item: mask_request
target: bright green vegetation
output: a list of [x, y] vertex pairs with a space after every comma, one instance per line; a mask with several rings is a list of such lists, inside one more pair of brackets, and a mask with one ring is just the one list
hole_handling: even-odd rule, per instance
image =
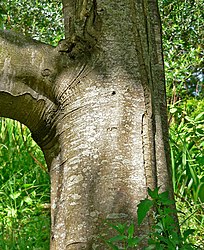
[[163, 31], [163, 42], [167, 90], [168, 104], [171, 105], [179, 104], [178, 102], [183, 102], [188, 99], [193, 98], [195, 101], [204, 97], [203, 80], [204, 76], [203, 65], [203, 27], [204, 23], [203, 0], [159, 0]]
[[[204, 104], [203, 39], [203, 26], [204, 19], [203, 0], [159, 0], [163, 29], [163, 41], [167, 90], [167, 97], [169, 113], [171, 160], [172, 164], [173, 183], [180, 225], [182, 234], [179, 239], [180, 249], [193, 249], [181, 246], [186, 243], [196, 245], [203, 249], [204, 229], [204, 112]], [[49, 249], [49, 229], [50, 225], [49, 202], [50, 184], [42, 152], [32, 140], [28, 130], [16, 122], [1, 118], [0, 123], [0, 249]], [[38, 1], [18, 0], [1, 0], [0, 7], [0, 27], [14, 30], [31, 36], [36, 39], [56, 45], [63, 36], [60, 1], [56, 0], [49, 1], [45, 0]], [[134, 225], [116, 224], [111, 226], [119, 240], [131, 238], [132, 246], [138, 244], [139, 239], [134, 237]], [[154, 202], [156, 207], [163, 201], [159, 198], [167, 194], [160, 195], [156, 198], [150, 193], [151, 200], [140, 203], [150, 208]], [[160, 237], [156, 233], [160, 232], [153, 227], [152, 235], [154, 242], [150, 244], [148, 249], [154, 249], [154, 243], [158, 249], [160, 243], [154, 241]], [[170, 214], [168, 209], [161, 212], [163, 217], [169, 219]], [[162, 249], [175, 249], [164, 245]], [[140, 218], [145, 217], [146, 213], [144, 213]], [[172, 238], [176, 241], [175, 234]], [[112, 240], [112, 244], [118, 239]], [[160, 219], [161, 214], [157, 213]]]
[[0, 250], [6, 250], [17, 249], [21, 250], [26, 249], [40, 249], [44, 250], [49, 248], [50, 216], [50, 211], [49, 207], [50, 201], [50, 185], [49, 176], [46, 170], [46, 165], [41, 150], [31, 138], [30, 132], [28, 130], [24, 125], [8, 119], [1, 118], [0, 123], [0, 208]]
[[195, 230], [193, 235], [189, 236], [190, 241], [194, 244], [199, 245], [201, 249], [204, 249], [203, 238], [204, 240], [204, 144], [204, 72], [203, 67], [204, 63], [203, 50], [203, 27], [204, 23], [203, 0], [196, 1], [188, 0], [159, 0], [160, 5], [161, 15], [163, 26], [163, 42], [165, 66], [167, 93], [167, 97], [169, 113], [171, 158], [173, 179], [173, 183], [181, 231], [184, 231], [190, 228]]
[[202, 248], [204, 248], [203, 242], [204, 234], [204, 212], [203, 208], [204, 204], [204, 125], [204, 105], [204, 101], [194, 100], [191, 99], [186, 101], [186, 107], [184, 107], [180, 104], [169, 110], [174, 120], [179, 119], [177, 121], [173, 121], [170, 128], [170, 138], [171, 156], [173, 179], [173, 183], [175, 194], [177, 208], [182, 230], [189, 228], [195, 229], [194, 235], [191, 238], [193, 242], [202, 244]]
[[31, 36], [35, 39], [49, 44], [56, 45], [63, 36], [62, 13], [62, 7], [61, 0], [0, 0], [0, 28], [11, 29], [17, 32], [23, 33], [24, 35]]
[[138, 222], [137, 223], [140, 227], [148, 213], [151, 213], [154, 224], [151, 228], [150, 232], [146, 236], [140, 237], [134, 236], [135, 232], [134, 224], [132, 222], [130, 225], [117, 223], [115, 224], [111, 224], [107, 221], [105, 224], [109, 227], [109, 230], [117, 232], [115, 236], [108, 239], [101, 237], [104, 242], [110, 249], [117, 250], [137, 249], [140, 243], [144, 242], [148, 245], [142, 249], [147, 250], [165, 250], [163, 249], [173, 250], [177, 249], [184, 250], [190, 250], [197, 249], [197, 246], [192, 244], [188, 242], [188, 237], [195, 231], [192, 229], [188, 229], [179, 234], [173, 218], [173, 214], [175, 210], [171, 208], [175, 201], [170, 200], [167, 191], [165, 192], [159, 193], [159, 187], [152, 190], [148, 188], [148, 194], [150, 199], [146, 198], [139, 203], [137, 213]]

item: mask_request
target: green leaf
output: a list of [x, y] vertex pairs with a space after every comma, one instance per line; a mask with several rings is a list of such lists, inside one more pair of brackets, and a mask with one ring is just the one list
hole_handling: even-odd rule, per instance
[[110, 228], [111, 227], [121, 234], [121, 235], [124, 234], [126, 228], [126, 224], [116, 223], [118, 224], [113, 225], [115, 224], [109, 224]]
[[105, 241], [106, 244], [110, 247], [111, 247], [112, 250], [119, 250], [119, 248], [115, 245], [114, 244], [107, 241]]
[[[202, 120], [204, 119], [204, 112], [202, 112], [195, 117], [195, 121]], [[201, 119], [200, 120], [200, 118], [201, 118]]]
[[187, 239], [187, 237], [195, 232], [195, 229], [188, 229], [183, 232], [184, 239]]
[[138, 245], [141, 240], [139, 237], [135, 237], [135, 238], [128, 239], [128, 247], [133, 247], [138, 246]]
[[174, 218], [173, 220], [172, 216], [166, 215], [163, 219], [163, 224], [165, 228], [163, 228], [168, 230], [172, 228], [173, 228], [174, 222]]
[[152, 191], [149, 187], [148, 190], [148, 192], [149, 196], [153, 199], [157, 199], [159, 197], [158, 190], [159, 192], [159, 187], [157, 187], [153, 190]]
[[131, 223], [128, 229], [128, 239], [132, 238], [134, 234], [135, 228], [133, 223]]
[[188, 116], [185, 116], [185, 119], [190, 122], [194, 122], [194, 119]]
[[156, 248], [155, 244], [151, 245], [150, 245], [144, 248], [144, 250], [155, 250], [156, 249], [155, 246]]
[[26, 188], [33, 186], [33, 184], [28, 184], [26, 183], [22, 185], [25, 189]]
[[25, 202], [30, 205], [31, 203], [32, 205], [33, 200], [28, 196], [27, 195], [24, 199]]
[[169, 205], [174, 204], [174, 201], [169, 199], [169, 193], [170, 192], [166, 191], [159, 194], [159, 201], [164, 205]]
[[9, 195], [13, 200], [17, 199], [21, 194], [20, 192], [14, 192], [14, 193]]
[[[204, 182], [201, 182], [199, 186], [199, 191], [198, 195], [202, 203], [203, 201], [204, 203]], [[201, 180], [204, 178], [203, 176]]]
[[204, 130], [200, 128], [197, 128], [196, 131], [198, 135], [204, 135]]
[[169, 197], [169, 192], [167, 191], [160, 193], [159, 196], [160, 199], [168, 199]]
[[128, 236], [122, 235], [119, 235], [115, 236], [109, 239], [108, 242], [111, 243], [121, 241], [128, 238], [126, 237]]
[[155, 226], [154, 228], [156, 229], [156, 233], [157, 231], [160, 235], [164, 230], [164, 228], [162, 223], [160, 222], [158, 222]]
[[140, 201], [140, 202], [138, 206], [137, 214], [138, 218], [138, 225], [141, 225], [142, 222], [146, 216], [149, 210], [150, 210], [154, 203], [153, 201], [146, 198], [145, 200]]
[[[197, 157], [196, 160], [201, 166], [203, 165], [204, 167], [204, 156], [200, 156], [202, 157]], [[203, 182], [204, 182], [204, 181], [203, 180]]]
[[177, 112], [177, 108], [172, 108], [168, 111], [173, 114], [173, 113]]

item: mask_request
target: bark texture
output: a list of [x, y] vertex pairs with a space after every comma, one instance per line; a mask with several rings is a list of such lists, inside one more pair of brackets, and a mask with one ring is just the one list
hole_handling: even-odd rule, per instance
[[[63, 0], [65, 20], [65, 29], [66, 39], [56, 48], [28, 39], [7, 31], [0, 31], [0, 115], [16, 119], [24, 123], [31, 129], [33, 136], [44, 152], [50, 170], [52, 186], [51, 195], [51, 207], [52, 225], [51, 250], [104, 249], [97, 237], [102, 233], [100, 228], [105, 218], [113, 221], [136, 220], [136, 211], [138, 202], [147, 196], [147, 187], [153, 188], [160, 185], [163, 190], [171, 190], [168, 151], [168, 140], [163, 63], [161, 45], [161, 27], [157, 4], [157, 0], [96, 0], [79, 0], [75, 1]], [[149, 229], [151, 219], [148, 219], [137, 232], [141, 235]]]

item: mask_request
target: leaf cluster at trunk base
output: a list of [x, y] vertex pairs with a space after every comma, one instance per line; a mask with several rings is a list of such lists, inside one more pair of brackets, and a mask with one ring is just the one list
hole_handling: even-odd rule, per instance
[[134, 247], [139, 247], [144, 243], [142, 242], [147, 242], [147, 246], [146, 246], [141, 249], [146, 250], [162, 250], [166, 249], [171, 250], [181, 249], [184, 250], [199, 249], [199, 247], [187, 242], [189, 235], [193, 234], [194, 230], [192, 229], [188, 229], [184, 231], [182, 236], [178, 231], [178, 229], [174, 222], [173, 215], [176, 212], [172, 208], [174, 201], [169, 198], [168, 190], [159, 194], [159, 187], [152, 190], [148, 187], [148, 193], [151, 199], [147, 198], [139, 202], [137, 213], [138, 223], [138, 227], [141, 226], [147, 215], [151, 213], [155, 223], [151, 226], [151, 230], [146, 236], [140, 237], [134, 236], [136, 231], [133, 222], [129, 225], [126, 223], [111, 223], [107, 220], [105, 224], [109, 229], [109, 234], [113, 234], [113, 232], [117, 232], [114, 236], [108, 239], [103, 236], [101, 237], [105, 244], [110, 247], [110, 249], [118, 250], [121, 249], [137, 249]]

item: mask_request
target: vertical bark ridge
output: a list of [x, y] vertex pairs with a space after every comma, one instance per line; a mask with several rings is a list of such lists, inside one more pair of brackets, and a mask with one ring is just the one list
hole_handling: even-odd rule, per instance
[[134, 35], [135, 47], [137, 54], [139, 63], [141, 80], [143, 86], [145, 102], [145, 111], [143, 115], [142, 128], [143, 147], [144, 155], [144, 166], [146, 174], [147, 187], [154, 188], [157, 184], [157, 176], [154, 156], [155, 154], [154, 136], [155, 132], [154, 115], [154, 106], [152, 98], [153, 94], [153, 89], [151, 71], [150, 56], [151, 50], [150, 52], [149, 29], [149, 21], [147, 5], [147, 1], [138, 1], [136, 2], [131, 0], [130, 2], [132, 11], [132, 18]]
[[153, 95], [155, 119], [156, 131], [155, 135], [156, 151], [155, 152], [158, 184], [158, 186], [161, 186], [161, 190], [169, 190], [172, 196], [171, 182], [170, 173], [170, 158], [168, 138], [167, 112], [164, 78], [164, 67], [162, 53], [161, 28], [161, 22], [159, 14], [158, 6], [157, 1], [153, 0], [148, 0], [150, 21], [150, 28], [149, 32], [151, 41], [151, 51], [152, 51], [150, 60], [151, 66], [151, 71], [153, 84], [154, 88]]

